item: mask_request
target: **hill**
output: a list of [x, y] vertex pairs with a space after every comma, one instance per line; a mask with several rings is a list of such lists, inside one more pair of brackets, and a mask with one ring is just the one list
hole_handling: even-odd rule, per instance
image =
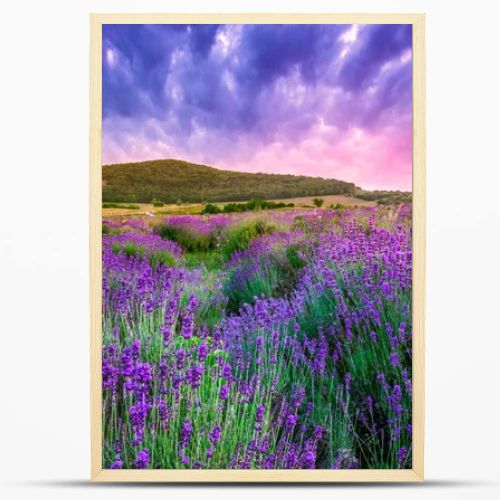
[[341, 194], [350, 195], [360, 190], [353, 183], [316, 177], [227, 171], [174, 159], [166, 159], [133, 163], [105, 165], [102, 170], [104, 202], [130, 202], [149, 203], [154, 199], [167, 203], [187, 202], [194, 203], [209, 202], [242, 201], [258, 198], [265, 199], [272, 199]]
[[384, 205], [388, 205], [406, 203], [412, 203], [412, 192], [392, 191], [365, 191], [361, 190], [355, 193], [357, 198], [368, 201], [375, 201], [379, 204]]

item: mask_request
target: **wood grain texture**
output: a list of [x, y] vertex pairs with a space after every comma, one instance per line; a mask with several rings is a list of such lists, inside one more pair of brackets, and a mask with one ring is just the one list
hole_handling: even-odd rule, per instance
[[294, 13], [198, 13], [189, 14], [185, 13], [174, 14], [162, 13], [98, 13], [91, 14], [92, 20], [101, 24], [216, 24], [220, 23], [225, 24], [417, 24], [423, 20], [424, 14], [401, 13], [360, 13], [356, 14], [342, 13], [338, 14], [326, 13], [314, 13], [310, 14]]
[[102, 470], [102, 453], [101, 384], [102, 370], [101, 372], [102, 314], [102, 218], [101, 214], [102, 204], [101, 144], [102, 140], [102, 87], [101, 83], [102, 33], [101, 23], [92, 16], [90, 26], [90, 115], [89, 120], [90, 126], [89, 147], [90, 168], [89, 175], [89, 233], [90, 277], [90, 335], [91, 413], [91, 475], [92, 479], [96, 478]]
[[103, 470], [91, 479], [103, 482], [158, 482], [181, 483], [196, 482], [200, 483], [223, 482], [238, 483], [255, 482], [318, 483], [343, 482], [418, 482], [422, 480], [413, 470], [377, 470], [373, 469], [357, 470], [233, 470], [226, 469], [218, 470], [132, 470]]
[[[425, 127], [425, 14], [283, 14], [90, 14], [90, 122], [89, 220], [90, 232], [90, 306], [91, 440], [91, 480], [105, 482], [232, 482], [416, 482], [424, 480], [424, 369], [425, 287]], [[262, 24], [286, 23], [293, 24], [413, 24], [413, 388], [413, 470], [102, 470], [101, 372], [102, 248], [101, 230], [102, 182], [101, 148], [102, 139], [102, 24], [133, 24], [138, 23], [152, 24], [217, 23]]]
[[426, 152], [425, 137], [425, 19], [422, 15], [413, 25], [413, 226], [413, 281], [412, 286], [413, 322], [413, 350], [412, 354], [413, 368], [413, 415], [412, 419], [413, 431], [413, 469], [417, 476], [423, 480], [424, 476], [424, 414], [425, 394], [424, 390], [425, 368], [424, 360], [425, 356], [424, 331], [425, 325], [425, 261], [426, 257], [425, 208], [425, 156]]

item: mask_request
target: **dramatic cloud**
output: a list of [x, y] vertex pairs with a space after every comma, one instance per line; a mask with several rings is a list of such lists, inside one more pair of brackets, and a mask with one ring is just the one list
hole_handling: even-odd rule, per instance
[[348, 180], [366, 188], [395, 189], [411, 189], [412, 125], [412, 34], [410, 25], [104, 25], [103, 30], [103, 163], [113, 163], [160, 158], [178, 158], [234, 170], [305, 174]]

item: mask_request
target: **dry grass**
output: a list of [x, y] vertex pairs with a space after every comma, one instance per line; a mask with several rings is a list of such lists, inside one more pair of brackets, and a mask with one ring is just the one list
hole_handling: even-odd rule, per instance
[[[200, 213], [203, 205], [199, 203], [187, 204], [180, 205], [174, 204], [167, 204], [161, 207], [155, 207], [151, 204], [133, 203], [141, 208], [137, 209], [115, 208], [103, 208], [102, 212], [104, 217], [109, 217], [135, 215], [146, 215], [150, 214], [155, 215], [174, 214], [193, 214]], [[297, 197], [298, 198], [279, 199], [271, 200], [277, 202], [294, 203], [296, 208], [307, 207], [313, 207], [313, 198], [320, 198], [324, 200], [323, 207], [327, 207], [332, 204], [340, 204], [346, 206], [375, 206], [376, 202], [363, 200], [353, 197], [342, 195], [325, 195], [323, 196]], [[221, 202], [215, 204], [223, 206], [228, 203]]]
[[313, 199], [318, 198], [323, 199], [324, 201], [323, 207], [327, 207], [332, 204], [340, 204], [346, 206], [375, 206], [377, 202], [363, 200], [358, 198], [344, 195], [316, 195], [318, 196], [300, 197], [285, 199], [274, 199], [271, 201], [290, 203], [294, 203], [298, 207], [310, 206], [310, 207], [314, 206]]
[[187, 204], [183, 205], [167, 204], [161, 207], [156, 207], [151, 204], [133, 203], [140, 208], [138, 209], [114, 208], [103, 208], [102, 213], [104, 217], [108, 217], [132, 215], [144, 215], [151, 214], [155, 215], [170, 214], [182, 214], [199, 213], [202, 208], [202, 204]]

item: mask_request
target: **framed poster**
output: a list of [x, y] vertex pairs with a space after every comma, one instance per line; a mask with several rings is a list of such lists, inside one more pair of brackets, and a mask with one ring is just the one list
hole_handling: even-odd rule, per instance
[[419, 481], [423, 479], [425, 194], [424, 16], [420, 14], [183, 14], [96, 14], [91, 16], [90, 87], [90, 212], [92, 479], [100, 481], [217, 481], [246, 482]]

